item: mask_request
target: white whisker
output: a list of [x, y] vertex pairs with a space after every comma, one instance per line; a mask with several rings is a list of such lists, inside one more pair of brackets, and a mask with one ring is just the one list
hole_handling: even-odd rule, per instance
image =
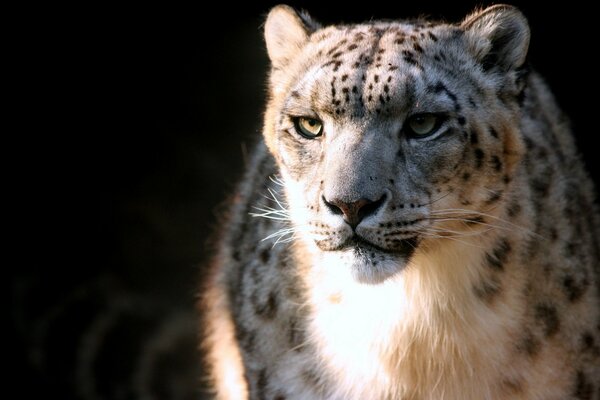
[[466, 237], [482, 235], [483, 234], [492, 231], [496, 227], [492, 227], [474, 232], [469, 232], [450, 230], [449, 229], [429, 227], [425, 228], [429, 231], [443, 233], [447, 233], [452, 234], [448, 236], [457, 237]]
[[285, 185], [285, 184], [281, 178], [282, 177], [280, 177], [276, 175], [271, 175], [270, 177], [269, 175], [269, 180], [279, 186], [284, 187]]
[[447, 193], [436, 199], [431, 201], [431, 202], [423, 204], [424, 205], [431, 205], [445, 198], [449, 195], [451, 194], [451, 192], [447, 192]]
[[423, 230], [418, 232], [424, 235], [422, 236], [428, 237], [444, 239], [452, 240], [462, 244], [481, 249], [485, 250], [486, 248], [467, 241], [461, 240], [451, 236], [440, 235], [433, 233], [426, 231], [428, 230]]
[[[486, 213], [474, 210], [462, 209], [455, 209], [449, 209], [435, 210], [430, 213], [433, 216], [449, 217], [456, 216], [462, 219], [467, 219], [473, 216], [480, 216], [492, 219], [501, 222], [519, 230], [530, 235], [535, 236], [541, 239], [545, 239], [542, 235], [529, 229], [502, 218]], [[484, 222], [470, 221], [469, 222], [485, 224]], [[496, 226], [497, 228], [501, 228], [500, 226]], [[501, 229], [509, 229], [503, 227]]]
[[427, 219], [439, 222], [457, 221], [463, 223], [466, 225], [470, 225], [470, 224], [490, 227], [490, 230], [493, 229], [510, 230], [510, 228], [504, 226], [493, 224], [488, 223], [465, 218], [451, 218], [435, 217], [431, 217]]

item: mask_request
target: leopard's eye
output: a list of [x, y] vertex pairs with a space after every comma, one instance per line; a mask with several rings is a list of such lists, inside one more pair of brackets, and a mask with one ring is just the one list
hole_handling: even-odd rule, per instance
[[321, 121], [315, 118], [307, 117], [297, 117], [293, 119], [296, 131], [302, 136], [308, 139], [314, 139], [322, 135], [323, 129], [323, 125]]
[[421, 138], [426, 137], [436, 132], [440, 125], [441, 125], [442, 119], [438, 116], [434, 114], [429, 114], [417, 114], [412, 116], [407, 120], [405, 125], [407, 133], [412, 136], [417, 138]]

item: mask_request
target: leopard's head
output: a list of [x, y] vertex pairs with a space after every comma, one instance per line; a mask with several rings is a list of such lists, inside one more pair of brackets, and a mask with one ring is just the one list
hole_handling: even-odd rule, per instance
[[349, 264], [355, 278], [360, 282], [379, 283], [405, 268], [415, 253], [435, 246], [436, 241], [456, 238], [485, 228], [502, 207], [522, 152], [520, 105], [525, 88], [524, 66], [529, 40], [528, 23], [514, 7], [499, 5], [471, 15], [458, 25], [422, 21], [376, 22], [357, 25], [322, 27], [307, 15], [286, 6], [277, 6], [269, 14], [265, 27], [266, 44], [272, 65], [269, 83], [269, 100], [264, 127], [265, 140], [279, 167], [292, 221], [301, 241], [314, 251], [337, 255]]

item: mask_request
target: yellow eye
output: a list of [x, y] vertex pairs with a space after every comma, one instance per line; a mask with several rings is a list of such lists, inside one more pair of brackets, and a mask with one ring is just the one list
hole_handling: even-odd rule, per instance
[[439, 117], [433, 114], [418, 114], [413, 116], [408, 119], [406, 124], [408, 133], [415, 137], [424, 137], [429, 135], [435, 132], [439, 127], [441, 121]]
[[321, 121], [317, 119], [309, 117], [298, 117], [294, 119], [294, 124], [297, 132], [304, 137], [308, 139], [313, 139], [322, 135], [323, 125]]

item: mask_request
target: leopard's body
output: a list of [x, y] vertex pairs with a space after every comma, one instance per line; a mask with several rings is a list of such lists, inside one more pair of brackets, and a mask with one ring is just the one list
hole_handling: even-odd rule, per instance
[[594, 191], [577, 154], [569, 126], [541, 78], [525, 66], [530, 31], [522, 14], [510, 6], [497, 6], [475, 13], [456, 25], [424, 21], [378, 22], [322, 28], [308, 17], [282, 5], [271, 10], [264, 29], [272, 68], [264, 130], [234, 202], [203, 297], [205, 347], [219, 399], [600, 399], [600, 310], [598, 218], [594, 203]]

